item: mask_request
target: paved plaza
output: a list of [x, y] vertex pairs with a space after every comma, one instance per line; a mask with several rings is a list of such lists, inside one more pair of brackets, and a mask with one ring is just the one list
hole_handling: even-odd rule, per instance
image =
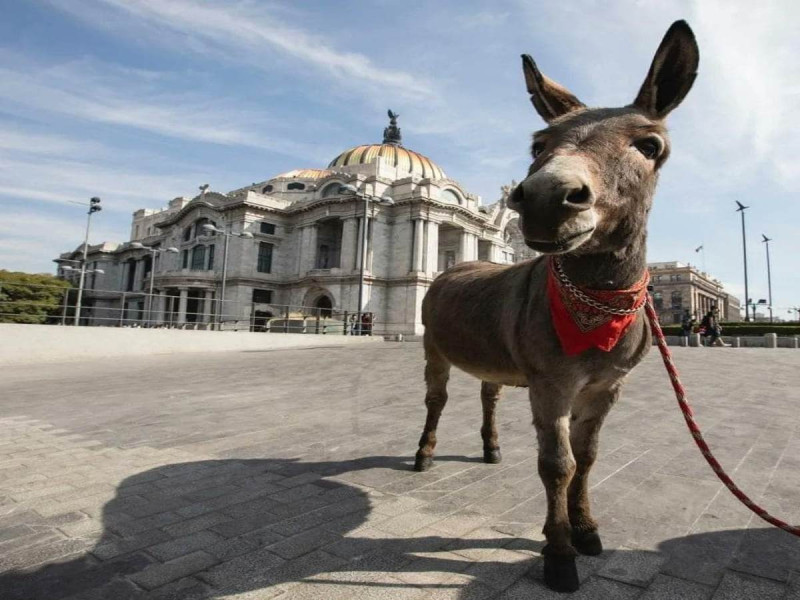
[[[622, 399], [606, 421], [601, 438], [601, 455], [593, 472], [593, 504], [606, 550], [600, 557], [579, 557], [582, 590], [570, 597], [551, 593], [542, 584], [544, 494], [537, 474], [535, 440], [525, 389], [507, 389], [498, 411], [502, 465], [481, 463], [479, 382], [454, 370], [439, 434], [438, 463], [423, 475], [410, 470], [424, 418], [421, 344], [387, 344], [378, 346], [170, 356], [1, 369], [0, 379], [0, 596], [3, 600], [228, 598], [235, 599], [488, 599], [591, 598], [800, 600], [800, 540], [753, 517], [717, 480], [690, 439], [656, 351], [632, 374]], [[676, 360], [709, 443], [743, 489], [781, 518], [800, 522], [800, 352], [788, 350], [676, 348]]]

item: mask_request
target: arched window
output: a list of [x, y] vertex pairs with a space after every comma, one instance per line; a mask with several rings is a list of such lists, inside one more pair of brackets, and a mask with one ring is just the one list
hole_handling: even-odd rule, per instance
[[460, 196], [453, 191], [449, 189], [444, 189], [441, 195], [441, 200], [445, 202], [453, 203], [461, 205], [463, 201]]
[[287, 185], [287, 190], [304, 190], [306, 186], [302, 183], [296, 182], [292, 182]]
[[272, 192], [274, 188], [273, 185], [269, 184], [269, 185], [264, 186], [261, 191], [262, 194], [266, 194]]
[[204, 270], [205, 266], [205, 246], [200, 245], [195, 247], [192, 251], [191, 270]]
[[339, 188], [341, 187], [341, 183], [335, 182], [326, 186], [322, 191], [321, 196], [324, 198], [337, 195], [339, 194]]
[[203, 236], [211, 236], [215, 235], [215, 232], [204, 229], [203, 226], [207, 224], [216, 227], [216, 223], [208, 218], [203, 217], [196, 220], [194, 225], [195, 229], [194, 237]]

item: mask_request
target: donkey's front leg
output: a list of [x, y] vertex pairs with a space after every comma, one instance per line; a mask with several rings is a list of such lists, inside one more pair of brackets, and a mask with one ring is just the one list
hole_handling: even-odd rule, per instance
[[547, 503], [547, 516], [543, 530], [547, 543], [542, 552], [544, 556], [544, 578], [547, 586], [558, 592], [572, 592], [580, 588], [575, 560], [576, 552], [571, 543], [571, 528], [568, 513], [567, 490], [574, 473], [576, 465], [570, 446], [569, 431], [570, 408], [572, 391], [545, 383], [530, 381], [530, 397], [538, 440], [538, 470], [546, 491]]
[[589, 474], [597, 455], [599, 432], [606, 415], [619, 396], [620, 384], [615, 384], [611, 387], [591, 388], [583, 391], [573, 404], [570, 437], [571, 445], [576, 464], [576, 471], [568, 490], [568, 503], [569, 517], [572, 528], [572, 542], [577, 551], [586, 555], [599, 555], [603, 549], [601, 540], [599, 536], [597, 523], [591, 515], [588, 491]]

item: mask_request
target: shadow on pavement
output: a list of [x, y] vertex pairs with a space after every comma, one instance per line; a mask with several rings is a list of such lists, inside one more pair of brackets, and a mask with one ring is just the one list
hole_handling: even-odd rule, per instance
[[[445, 535], [407, 536], [381, 534], [381, 524], [403, 513], [403, 496], [374, 503], [366, 489], [328, 478], [376, 468], [409, 469], [408, 461], [395, 457], [372, 457], [348, 461], [305, 463], [288, 460], [215, 460], [175, 464], [154, 468], [123, 480], [103, 510], [103, 534], [92, 549], [79, 557], [22, 571], [11, 571], [0, 575], [0, 596], [3, 600], [169, 598], [218, 598], [260, 589], [253, 598], [269, 598], [283, 584], [314, 581], [319, 598], [359, 597], [359, 589], [386, 588], [387, 597], [393, 597], [392, 589], [419, 585], [432, 592], [443, 588], [459, 599], [492, 597], [522, 575], [542, 593], [540, 556], [541, 543], [500, 534], [482, 539], [467, 539]], [[658, 572], [713, 585], [718, 583], [727, 567], [786, 582], [793, 569], [800, 569], [800, 542], [783, 532], [772, 528], [705, 533], [664, 541], [657, 553], [624, 549], [603, 553], [610, 558], [599, 566], [602, 576], [642, 586]], [[494, 560], [490, 551], [510, 546], [529, 555], [518, 563]], [[439, 462], [466, 458], [439, 457]], [[476, 579], [455, 576], [465, 571]], [[478, 570], [473, 560], [481, 560]]]

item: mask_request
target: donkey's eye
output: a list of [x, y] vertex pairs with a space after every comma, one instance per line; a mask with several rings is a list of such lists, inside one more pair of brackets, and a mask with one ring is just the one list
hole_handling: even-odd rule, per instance
[[545, 148], [545, 142], [534, 142], [532, 149], [532, 155], [534, 159], [535, 159], [544, 152]]
[[651, 160], [655, 159], [660, 155], [662, 148], [660, 141], [656, 138], [647, 138], [637, 141], [633, 144], [640, 153], [646, 158]]

